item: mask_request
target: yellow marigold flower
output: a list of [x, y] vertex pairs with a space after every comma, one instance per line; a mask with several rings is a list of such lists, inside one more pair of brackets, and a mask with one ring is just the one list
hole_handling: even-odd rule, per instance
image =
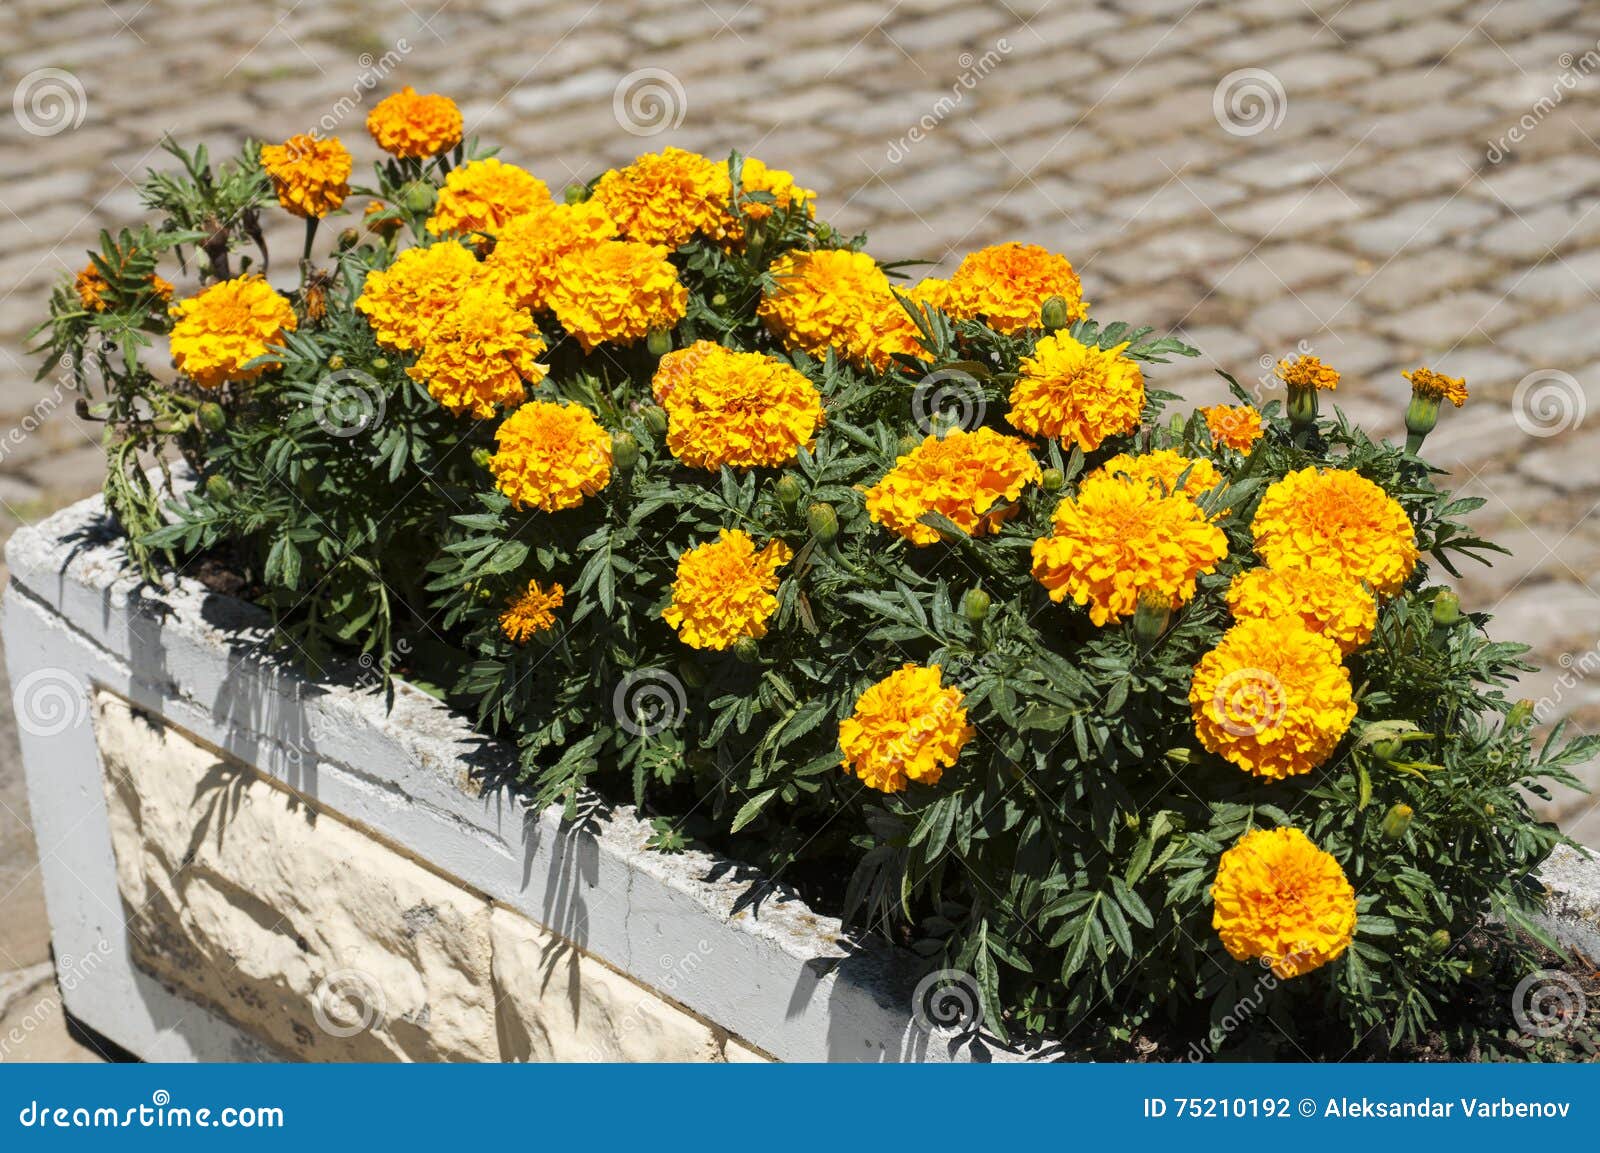
[[1265, 434], [1261, 414], [1253, 406], [1245, 405], [1232, 406], [1216, 405], [1201, 408], [1208, 429], [1215, 444], [1242, 452], [1249, 452], [1256, 441]]
[[1007, 242], [969, 253], [949, 281], [950, 314], [965, 319], [982, 319], [997, 331], [1009, 334], [1040, 327], [1040, 309], [1045, 300], [1058, 294], [1066, 302], [1068, 323], [1074, 323], [1086, 316], [1088, 305], [1083, 299], [1080, 280], [1067, 259], [1036, 245]]
[[536, 581], [530, 581], [524, 592], [508, 600], [508, 608], [498, 617], [502, 633], [514, 643], [523, 644], [535, 635], [556, 628], [556, 618], [553, 610], [564, 604], [564, 587], [554, 582], [547, 591]]
[[676, 326], [686, 313], [687, 293], [669, 259], [666, 246], [609, 240], [595, 246], [575, 250], [560, 258], [547, 302], [562, 327], [579, 341], [586, 353], [601, 343], [631, 345], [653, 330], [668, 330]]
[[281, 344], [285, 334], [294, 330], [298, 322], [289, 301], [257, 275], [249, 275], [213, 284], [194, 297], [178, 302], [168, 310], [175, 319], [169, 338], [172, 356], [177, 368], [203, 388], [214, 388], [226, 381], [249, 381], [276, 364], [265, 363], [246, 370], [242, 366], [267, 352], [270, 345]]
[[1256, 552], [1271, 568], [1289, 570], [1306, 568], [1369, 584], [1382, 598], [1397, 595], [1410, 575], [1419, 556], [1412, 526], [1401, 506], [1373, 482], [1352, 471], [1309, 467], [1289, 474], [1268, 488], [1258, 507], [1252, 526]]
[[868, 254], [839, 249], [787, 253], [774, 262], [770, 270], [776, 286], [758, 305], [758, 316], [788, 350], [802, 350], [819, 357], [832, 349], [857, 366], [887, 367], [896, 351], [923, 356], [913, 321], [893, 295], [888, 277]]
[[[756, 200], [745, 200], [740, 203], [743, 216], [758, 221], [768, 219], [775, 207], [786, 210], [799, 206], [809, 218], [815, 216], [816, 192], [797, 186], [792, 174], [786, 171], [769, 167], [755, 157], [745, 157], [741, 167], [741, 189], [744, 194], [760, 192], [770, 194], [775, 202], [771, 204]], [[727, 243], [735, 244], [743, 240], [744, 228], [742, 220], [731, 212], [730, 204], [730, 213], [721, 230], [721, 236]]]
[[911, 780], [932, 786], [938, 783], [945, 768], [954, 766], [964, 746], [976, 733], [968, 723], [963, 694], [957, 687], [943, 687], [941, 667], [906, 664], [862, 693], [851, 716], [840, 723], [839, 734], [843, 766], [870, 787], [885, 793], [903, 792]]
[[1309, 388], [1319, 390], [1335, 390], [1340, 379], [1340, 373], [1329, 365], [1325, 365], [1317, 356], [1301, 355], [1293, 360], [1284, 359], [1279, 361], [1274, 374], [1290, 388]]
[[[1120, 454], [1107, 461], [1095, 472], [1107, 475], [1123, 474], [1152, 486], [1164, 494], [1179, 493], [1192, 499], [1200, 497], [1223, 482], [1212, 461], [1205, 458], [1189, 458], [1169, 448], [1140, 454]], [[1178, 489], [1178, 480], [1187, 471], [1188, 475], [1182, 488]]]
[[1123, 355], [1126, 344], [1107, 350], [1083, 344], [1063, 331], [1041, 338], [1032, 355], [1022, 359], [1019, 376], [1010, 393], [1007, 421], [1025, 434], [1075, 444], [1087, 452], [1098, 448], [1106, 438], [1126, 434], [1137, 428], [1146, 398], [1142, 373], [1137, 363]]
[[1186, 495], [1164, 493], [1142, 479], [1102, 473], [1086, 477], [1075, 496], [1064, 499], [1055, 511], [1052, 535], [1036, 540], [1032, 548], [1032, 574], [1058, 603], [1070, 596], [1078, 605], [1087, 605], [1092, 622], [1100, 626], [1134, 615], [1142, 597], [1163, 601], [1172, 609], [1192, 599], [1199, 574], [1212, 572], [1228, 550], [1225, 536]]
[[1289, 618], [1249, 618], [1236, 623], [1196, 665], [1189, 696], [1197, 737], [1206, 749], [1257, 776], [1274, 780], [1307, 773], [1324, 763], [1342, 739], [1357, 711], [1339, 647], [1334, 641], [1299, 626]]
[[617, 237], [617, 226], [601, 205], [590, 201], [575, 205], [555, 204], [535, 209], [504, 224], [484, 265], [485, 276], [500, 286], [518, 305], [538, 313], [548, 311], [548, 302], [557, 280], [557, 269], [562, 259], [569, 254], [593, 248]]
[[922, 306], [948, 312], [950, 308], [950, 281], [932, 277], [923, 279], [914, 285], [907, 287], [895, 285], [895, 290]]
[[1274, 975], [1283, 979], [1303, 975], [1339, 957], [1351, 943], [1357, 924], [1355, 892], [1335, 857], [1314, 845], [1299, 829], [1283, 828], [1250, 831], [1222, 855], [1211, 891], [1214, 910], [1213, 925], [1231, 956], [1240, 961], [1260, 960], [1269, 964]]
[[[106, 298], [110, 293], [110, 286], [92, 261], [76, 274], [74, 288], [84, 309], [94, 312], [105, 311], [108, 306]], [[158, 275], [151, 274], [148, 279], [148, 292], [161, 301], [170, 301], [174, 291], [173, 285]]]
[[400, 254], [387, 269], [370, 271], [354, 307], [366, 316], [379, 343], [394, 351], [415, 351], [422, 347], [435, 322], [454, 306], [468, 286], [479, 276], [480, 266], [470, 251], [453, 242], [441, 242], [430, 246], [411, 248]]
[[509, 498], [516, 509], [535, 507], [550, 512], [577, 507], [585, 498], [601, 491], [610, 481], [612, 460], [612, 439], [584, 406], [535, 400], [521, 406], [503, 421], [496, 432], [497, 451], [488, 462], [498, 490]]
[[427, 231], [437, 236], [465, 235], [471, 233], [498, 234], [506, 222], [552, 203], [549, 189], [543, 181], [521, 168], [492, 157], [469, 162], [450, 171], [439, 193], [433, 213], [427, 221]]
[[271, 179], [280, 205], [294, 215], [306, 218], [320, 219], [340, 206], [349, 193], [348, 181], [353, 165], [351, 154], [337, 138], [320, 140], [308, 134], [296, 134], [280, 145], [264, 145], [259, 152], [262, 166]]
[[463, 122], [459, 108], [447, 97], [436, 94], [419, 94], [409, 85], [379, 102], [368, 114], [366, 125], [375, 142], [385, 151], [399, 158], [428, 158], [455, 147], [462, 140]]
[[530, 316], [513, 305], [496, 286], [478, 283], [467, 288], [457, 303], [435, 323], [416, 363], [405, 370], [412, 379], [424, 384], [432, 396], [451, 413], [491, 418], [499, 405], [516, 406], [526, 399], [525, 382], [537, 381], [547, 374], [548, 368], [536, 360], [547, 348]]
[[1377, 608], [1374, 597], [1359, 583], [1339, 576], [1308, 570], [1279, 570], [1260, 568], [1239, 573], [1232, 581], [1225, 598], [1236, 620], [1255, 619], [1275, 620], [1298, 619], [1308, 630], [1333, 640], [1345, 656], [1369, 642], [1376, 624]]
[[864, 495], [870, 518], [918, 546], [933, 544], [941, 539], [939, 531], [918, 520], [929, 511], [942, 514], [971, 536], [997, 533], [1000, 522], [1014, 514], [1015, 504], [1026, 486], [1041, 481], [1043, 472], [1023, 441], [981, 427], [972, 433], [955, 428], [942, 437], [929, 436], [908, 454], [898, 458], [895, 467]]
[[653, 381], [653, 395], [669, 416], [668, 447], [678, 459], [692, 467], [716, 471], [724, 466], [743, 468], [780, 465], [794, 459], [799, 446], [811, 444], [824, 418], [820, 393], [810, 380], [792, 366], [761, 353], [731, 351], [711, 342], [701, 341], [662, 357]]
[[727, 165], [672, 146], [659, 153], [646, 153], [624, 168], [609, 170], [596, 181], [593, 197], [616, 222], [624, 238], [634, 241], [676, 249], [697, 235], [717, 236], [725, 226], [732, 188]]
[[667, 624], [676, 630], [682, 642], [696, 649], [726, 650], [745, 637], [758, 638], [766, 636], [768, 622], [778, 609], [778, 602], [774, 594], [779, 582], [776, 571], [792, 559], [792, 550], [782, 540], [773, 540], [758, 552], [751, 537], [740, 529], [721, 529], [718, 541], [708, 542], [683, 553], [679, 558], [670, 606], [662, 614]]
[[1426, 367], [1420, 367], [1414, 370], [1400, 374], [1411, 383], [1414, 393], [1437, 400], [1448, 400], [1457, 408], [1461, 407], [1468, 397], [1464, 378], [1446, 376]]

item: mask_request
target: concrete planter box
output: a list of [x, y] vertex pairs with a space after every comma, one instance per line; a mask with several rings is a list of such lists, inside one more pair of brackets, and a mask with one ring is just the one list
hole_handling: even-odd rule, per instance
[[[886, 946], [850, 941], [839, 925], [738, 864], [696, 852], [667, 857], [643, 849], [650, 829], [624, 807], [585, 833], [562, 828], [558, 810], [531, 811], [508, 792], [480, 787], [511, 760], [435, 699], [402, 684], [390, 712], [359, 665], [340, 683], [312, 683], [267, 648], [263, 613], [183, 578], [163, 592], [135, 580], [95, 498], [14, 535], [7, 547], [6, 648], [64, 1005], [74, 1016], [139, 1056], [153, 1059], [554, 1060], [939, 1060], [1009, 1057], [991, 1046], [965, 1044], [920, 1013], [912, 959]], [[1600, 958], [1600, 885], [1595, 864], [1565, 851], [1545, 872], [1553, 893], [1551, 927], [1568, 942]]]

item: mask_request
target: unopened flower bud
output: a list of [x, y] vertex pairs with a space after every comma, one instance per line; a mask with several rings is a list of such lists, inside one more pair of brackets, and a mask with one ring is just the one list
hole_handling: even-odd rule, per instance
[[1425, 438], [1436, 426], [1438, 421], [1441, 399], [1414, 391], [1405, 413], [1405, 426], [1408, 432], [1407, 451], [1414, 455], [1418, 453]]
[[1436, 594], [1432, 608], [1432, 617], [1435, 624], [1442, 627], [1452, 626], [1461, 620], [1460, 601], [1459, 597], [1453, 590], [1443, 589]]
[[657, 406], [648, 406], [641, 410], [641, 415], [647, 427], [653, 435], [659, 437], [666, 434], [668, 427], [668, 417], [665, 410]]
[[807, 514], [807, 529], [821, 543], [825, 545], [833, 543], [838, 534], [838, 522], [836, 513], [831, 505], [821, 502], [810, 504]]
[[486, 447], [480, 447], [473, 450], [471, 457], [474, 464], [481, 468], [487, 469], [490, 465], [493, 454], [492, 450]]
[[217, 403], [208, 401], [201, 404], [197, 412], [197, 420], [201, 428], [210, 433], [215, 434], [222, 432], [226, 426], [227, 421], [226, 414], [222, 407]]
[[1067, 301], [1060, 295], [1052, 295], [1043, 302], [1041, 309], [1041, 323], [1047, 333], [1053, 333], [1066, 327], [1069, 323]]
[[1448, 951], [1452, 943], [1452, 937], [1448, 930], [1438, 929], [1429, 936], [1429, 948], [1435, 955], [1442, 955]]
[[434, 206], [437, 196], [437, 191], [432, 185], [424, 181], [411, 181], [400, 190], [399, 200], [408, 212], [419, 215], [430, 211]]
[[1172, 609], [1169, 597], [1158, 593], [1142, 592], [1139, 597], [1133, 624], [1135, 636], [1144, 644], [1150, 644], [1162, 637], [1170, 622]]
[[564, 199], [568, 205], [574, 205], [582, 203], [588, 199], [590, 194], [588, 188], [580, 183], [571, 183], [565, 188]]
[[339, 251], [344, 251], [355, 247], [360, 238], [359, 232], [353, 228], [346, 228], [340, 232], [337, 243]]
[[346, 364], [345, 358], [339, 354], [334, 354], [327, 360], [327, 367], [332, 371], [338, 371], [344, 368]]
[[777, 481], [775, 488], [775, 494], [782, 508], [790, 514], [794, 511], [802, 494], [802, 488], [797, 478], [790, 474], [786, 474]]
[[1524, 698], [1517, 701], [1508, 712], [1506, 722], [1509, 727], [1518, 728], [1526, 726], [1533, 717], [1536, 706], [1532, 700]]
[[650, 354], [657, 357], [661, 357], [672, 351], [673, 344], [671, 332], [663, 329], [654, 329], [649, 332], [646, 342], [647, 349]]
[[637, 439], [630, 433], [624, 430], [612, 434], [612, 456], [614, 465], [625, 474], [631, 472], [637, 464], [640, 456], [640, 449]]
[[1059, 469], [1053, 468], [1048, 468], [1042, 471], [1041, 486], [1046, 493], [1055, 493], [1061, 491], [1065, 483], [1064, 473]]
[[727, 298], [724, 293], [718, 292], [711, 297], [711, 302], [712, 306], [719, 309], [727, 305]]
[[1381, 830], [1383, 837], [1390, 841], [1396, 841], [1404, 836], [1413, 818], [1413, 809], [1402, 803], [1397, 803], [1390, 808], [1383, 819]]
[[369, 364], [374, 373], [381, 373], [387, 371], [390, 366], [390, 362], [385, 358], [380, 356], [373, 359]]
[[1371, 745], [1374, 756], [1386, 761], [1394, 761], [1403, 753], [1403, 744], [1398, 738], [1385, 738], [1376, 741]]
[[962, 613], [968, 621], [976, 624], [987, 618], [991, 608], [992, 600], [989, 594], [980, 588], [971, 588], [965, 594], [962, 601]]
[[232, 484], [224, 475], [215, 474], [208, 478], [205, 487], [206, 495], [214, 501], [224, 501], [231, 497], [234, 490]]
[[742, 636], [734, 644], [733, 651], [736, 658], [743, 663], [750, 664], [758, 663], [760, 656], [759, 642], [752, 636]]
[[1300, 429], [1315, 423], [1319, 411], [1317, 389], [1308, 385], [1289, 385], [1286, 408], [1287, 416], [1292, 426]]
[[899, 438], [897, 444], [897, 455], [903, 457], [909, 455], [922, 443], [922, 439], [913, 434], [907, 433]]

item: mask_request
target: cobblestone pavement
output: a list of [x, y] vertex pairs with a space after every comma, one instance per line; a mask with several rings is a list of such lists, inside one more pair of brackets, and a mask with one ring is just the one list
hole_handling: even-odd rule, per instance
[[[1600, 5], [1594, 0], [898, 0], [335, 0], [266, 4], [219, 0], [10, 0], [0, 14], [12, 114], [0, 118], [0, 533], [99, 486], [97, 444], [50, 379], [36, 385], [22, 335], [42, 313], [47, 285], [79, 267], [96, 231], [138, 218], [134, 181], [163, 129], [229, 151], [248, 133], [275, 138], [315, 128], [342, 135], [364, 162], [377, 157], [360, 124], [375, 96], [407, 83], [455, 96], [470, 127], [556, 187], [668, 142], [717, 154], [735, 146], [797, 173], [837, 225], [870, 230], [875, 255], [929, 258], [947, 273], [964, 250], [1007, 238], [1033, 239], [1072, 257], [1098, 314], [1177, 330], [1206, 352], [1205, 363], [1156, 376], [1200, 404], [1221, 395], [1211, 368], [1225, 368], [1265, 396], [1271, 360], [1301, 347], [1343, 370], [1340, 405], [1370, 428], [1395, 431], [1408, 388], [1397, 372], [1422, 362], [1469, 379], [1472, 403], [1444, 416], [1428, 453], [1487, 503], [1476, 522], [1514, 555], [1462, 582], [1469, 607], [1497, 612], [1496, 635], [1532, 643], [1546, 668], [1523, 685], [1544, 716], [1600, 727], [1600, 520], [1600, 326]], [[1573, 793], [1556, 806], [1574, 832], [1600, 845], [1600, 809]], [[10, 795], [0, 825], [8, 844], [27, 834]], [[27, 940], [5, 966], [37, 963], [44, 942]]]

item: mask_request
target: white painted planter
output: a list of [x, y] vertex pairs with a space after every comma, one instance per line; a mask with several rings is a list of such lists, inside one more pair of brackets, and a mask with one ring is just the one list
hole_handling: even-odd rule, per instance
[[[433, 698], [402, 684], [391, 713], [355, 667], [347, 684], [314, 684], [266, 649], [263, 613], [182, 578], [163, 592], [133, 578], [94, 498], [12, 536], [4, 614], [6, 647], [64, 1004], [76, 1017], [139, 1056], [156, 1059], [915, 1060], [1007, 1059], [1007, 1053], [952, 1044], [955, 1036], [916, 1020], [912, 960], [889, 947], [850, 941], [837, 923], [735, 863], [697, 852], [668, 857], [643, 849], [650, 830], [625, 807], [588, 833], [562, 829], [558, 810], [530, 811], [506, 790], [484, 791], [477, 779], [511, 762]], [[1567, 851], [1547, 867], [1555, 932], [1600, 960], [1600, 869]]]

